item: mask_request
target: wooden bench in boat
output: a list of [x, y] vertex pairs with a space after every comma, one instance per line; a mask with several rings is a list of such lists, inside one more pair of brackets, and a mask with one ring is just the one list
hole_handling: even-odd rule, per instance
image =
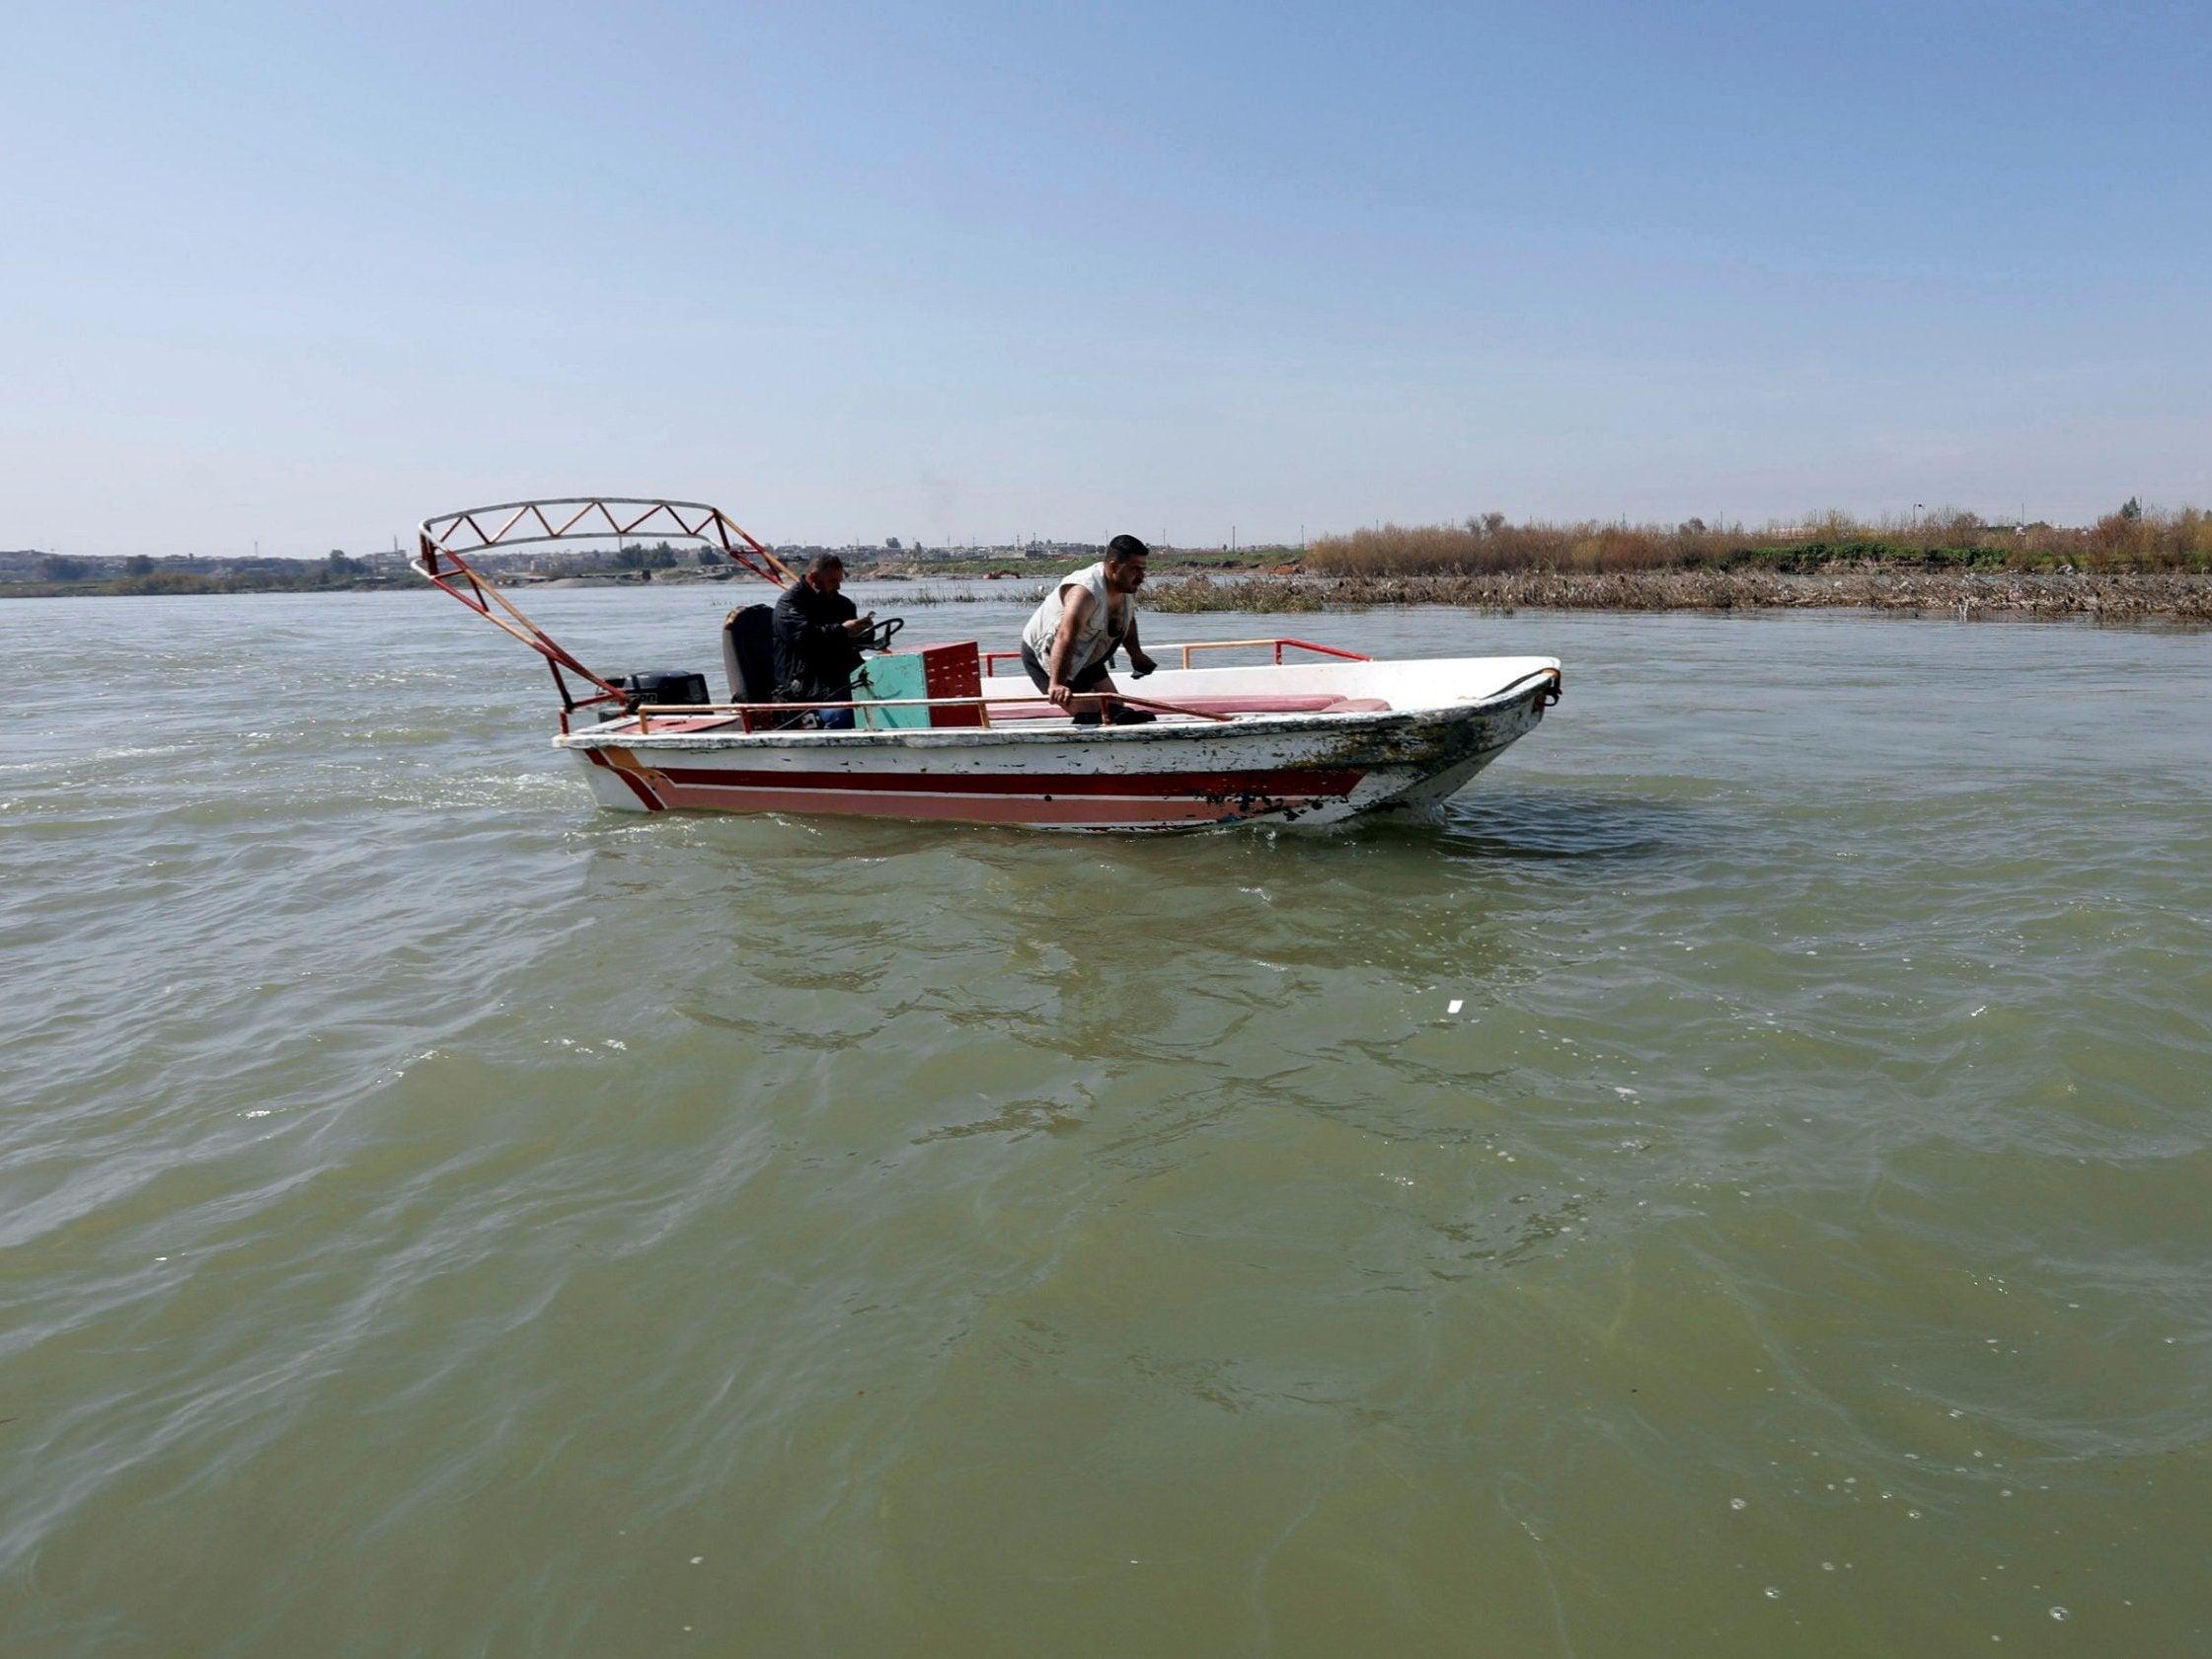
[[[1227, 716], [1308, 713], [1388, 713], [1392, 706], [1382, 699], [1341, 697], [1331, 694], [1306, 694], [1302, 695], [1257, 696], [1179, 697], [1172, 700], [1175, 707], [1204, 714]], [[1064, 717], [1064, 711], [1045, 703], [1018, 703], [991, 707], [993, 724], [1006, 720]], [[1127, 688], [1127, 694], [1141, 703], [1145, 697], [1141, 686]]]

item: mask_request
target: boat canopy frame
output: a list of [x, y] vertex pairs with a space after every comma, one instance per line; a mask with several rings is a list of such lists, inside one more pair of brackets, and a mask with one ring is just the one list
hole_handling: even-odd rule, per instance
[[[525, 614], [492, 579], [471, 565], [467, 556], [548, 542], [620, 540], [645, 535], [692, 540], [720, 552], [733, 564], [781, 589], [798, 580], [796, 572], [772, 551], [712, 504], [654, 497], [573, 496], [513, 501], [464, 509], [430, 517], [419, 526], [419, 552], [410, 566], [436, 587], [545, 658], [562, 702], [562, 730], [578, 710], [612, 706], [637, 718], [642, 732], [654, 716], [735, 716], [748, 733], [769, 711], [789, 716], [791, 705], [726, 704], [654, 706], [591, 670]], [[1286, 648], [1337, 659], [1371, 661], [1366, 654], [1290, 637], [1175, 642], [1162, 649], [1180, 649], [1183, 668], [1190, 668], [1194, 651], [1269, 648], [1278, 667]], [[1119, 701], [1209, 719], [1225, 717], [1121, 692]], [[999, 662], [1019, 658], [1020, 651], [978, 651], [983, 676], [996, 679]], [[976, 706], [989, 724], [986, 698], [896, 700], [930, 706]], [[824, 703], [823, 708], [859, 707], [851, 703]]]
[[[781, 588], [796, 580], [795, 573], [775, 553], [712, 504], [661, 498], [601, 495], [529, 499], [470, 508], [426, 518], [419, 527], [419, 555], [410, 565], [419, 574], [545, 658], [562, 700], [564, 731], [574, 710], [612, 703], [634, 711], [636, 698], [589, 669], [522, 612], [496, 584], [470, 565], [467, 555], [548, 542], [622, 540], [632, 537], [681, 538], [714, 548], [738, 566]], [[571, 673], [585, 684], [572, 689]]]

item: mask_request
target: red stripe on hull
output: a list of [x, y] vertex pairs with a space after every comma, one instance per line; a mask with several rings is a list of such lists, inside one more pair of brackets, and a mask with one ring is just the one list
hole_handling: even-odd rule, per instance
[[1253, 772], [1064, 774], [854, 771], [841, 773], [658, 766], [649, 770], [678, 789], [750, 790], [827, 793], [846, 792], [888, 795], [905, 793], [963, 796], [1025, 796], [1056, 801], [1068, 797], [1102, 796], [1140, 801], [1229, 802], [1256, 796], [1303, 801], [1345, 796], [1365, 777], [1362, 770], [1277, 770]]
[[1076, 827], [1205, 825], [1285, 812], [1303, 812], [1341, 796], [1249, 794], [1215, 799], [1196, 797], [1024, 796], [982, 793], [928, 795], [909, 791], [877, 792], [851, 789], [726, 788], [670, 784], [663, 790], [666, 802], [673, 807], [730, 812], [769, 812], [953, 820], [981, 823]]

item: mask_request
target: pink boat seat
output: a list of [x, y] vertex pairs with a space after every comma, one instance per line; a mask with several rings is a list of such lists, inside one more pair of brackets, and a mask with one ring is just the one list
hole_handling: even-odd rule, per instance
[[[731, 715], [720, 715], [700, 716], [680, 716], [655, 715], [648, 716], [648, 733], [653, 734], [674, 734], [713, 729], [738, 723], [738, 716]], [[633, 718], [628, 723], [634, 728], [636, 723]]]
[[[1215, 715], [1316, 713], [1365, 713], [1388, 712], [1392, 706], [1385, 700], [1342, 698], [1328, 694], [1269, 696], [1229, 696], [1169, 699], [1176, 707]], [[1014, 719], [1057, 717], [1063, 712], [1043, 703], [1022, 703], [992, 707], [992, 722]]]

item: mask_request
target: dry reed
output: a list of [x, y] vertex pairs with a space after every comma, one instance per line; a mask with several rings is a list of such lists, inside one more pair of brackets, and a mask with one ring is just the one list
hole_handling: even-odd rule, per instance
[[1145, 608], [1163, 612], [1238, 611], [1277, 613], [1377, 605], [1437, 604], [1505, 612], [1523, 608], [1592, 609], [1621, 611], [1849, 608], [1904, 614], [2212, 623], [2212, 578], [2201, 573], [2156, 570], [1977, 570], [1903, 568], [1867, 564], [1799, 573], [1750, 567], [1589, 570], [1522, 569], [1468, 575], [1367, 575], [1248, 579], [1224, 583], [1195, 578], [1145, 589]]
[[1390, 524], [1316, 541], [1303, 559], [1308, 572], [1345, 577], [1474, 575], [1542, 570], [1564, 574], [1762, 566], [1802, 570], [1842, 564], [1894, 564], [2022, 569], [2203, 569], [2212, 566], [2212, 515], [2198, 508], [2146, 512], [2132, 502], [2089, 527], [1988, 526], [1973, 514], [1946, 509], [1906, 520], [1862, 521], [1842, 512], [1817, 513], [1800, 524], [1752, 530], [1689, 520], [1672, 528], [1590, 522], [1513, 524], [1495, 512], [1449, 525], [1408, 527]]

